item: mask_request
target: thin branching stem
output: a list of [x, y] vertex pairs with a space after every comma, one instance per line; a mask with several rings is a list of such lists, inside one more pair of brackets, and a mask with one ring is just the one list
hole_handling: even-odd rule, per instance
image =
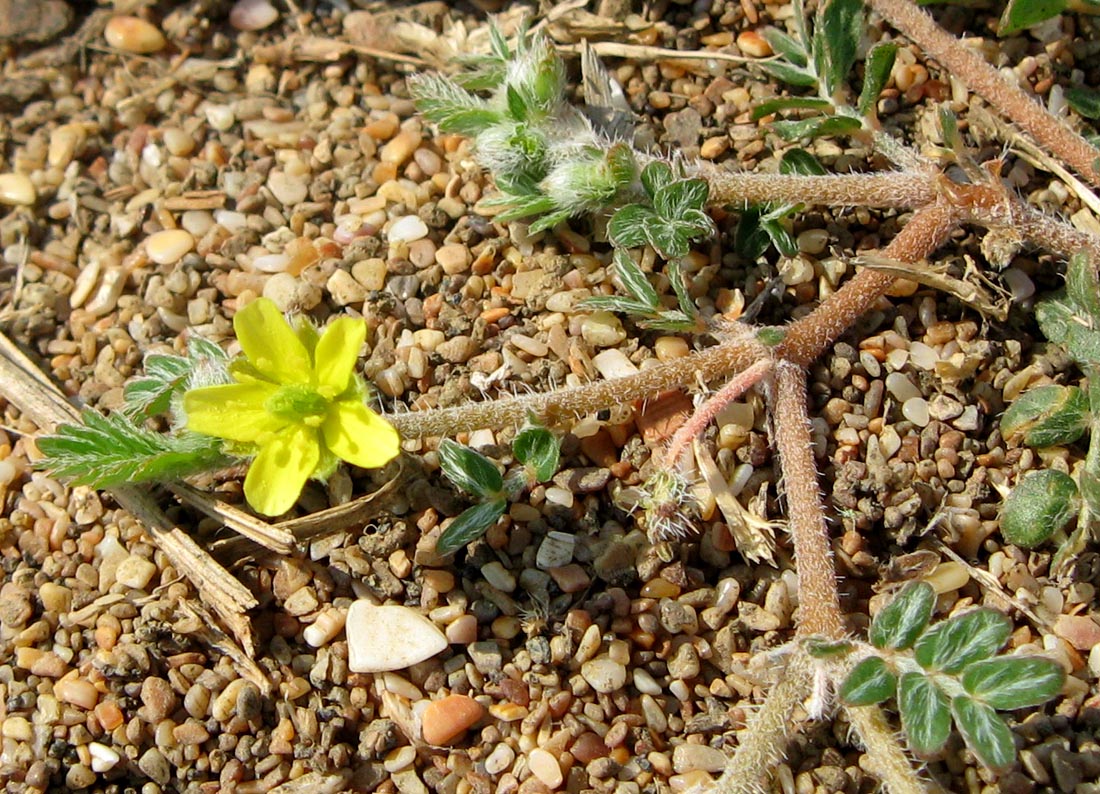
[[[785, 337], [775, 351], [776, 357], [801, 366], [808, 366], [877, 302], [895, 279], [893, 275], [865, 268], [807, 316], [792, 323], [787, 327]], [[915, 262], [927, 256], [944, 241], [956, 224], [957, 210], [944, 204], [934, 204], [916, 213], [883, 252], [885, 257], [906, 262]]]
[[913, 41], [947, 71], [999, 109], [1008, 119], [1014, 122], [1051, 153], [1076, 170], [1094, 186], [1100, 187], [1100, 152], [1059, 118], [1046, 111], [1040, 104], [1002, 76], [972, 50], [937, 25], [929, 14], [907, 0], [869, 0], [869, 4], [891, 24]]
[[857, 206], [880, 208], [914, 209], [929, 204], [937, 198], [940, 176], [937, 171], [895, 171], [865, 174], [822, 175], [818, 176], [750, 173], [702, 162], [693, 166], [694, 175], [707, 180], [710, 186], [710, 203], [720, 205], [744, 206], [748, 204], [773, 202], [791, 204], [798, 203], [836, 207]]
[[530, 415], [551, 426], [576, 417], [699, 382], [711, 382], [731, 373], [744, 370], [768, 355], [767, 348], [757, 341], [748, 326], [738, 326], [726, 341], [700, 352], [646, 369], [634, 375], [557, 390], [427, 411], [396, 414], [387, 417], [402, 436], [407, 438], [451, 435], [483, 428], [497, 428], [522, 424]]
[[735, 375], [720, 389], [695, 410], [690, 418], [674, 434], [665, 453], [665, 468], [674, 468], [692, 442], [721, 411], [728, 404], [739, 397], [763, 378], [771, 369], [774, 363], [769, 359], [764, 359], [757, 362], [747, 369]]
[[842, 635], [844, 628], [828, 530], [822, 503], [807, 410], [806, 368], [781, 360], [776, 365], [770, 402], [772, 411], [774, 444], [779, 455], [788, 511], [788, 530], [792, 538], [799, 577], [799, 623], [797, 631], [800, 636], [814, 635], [835, 638]]

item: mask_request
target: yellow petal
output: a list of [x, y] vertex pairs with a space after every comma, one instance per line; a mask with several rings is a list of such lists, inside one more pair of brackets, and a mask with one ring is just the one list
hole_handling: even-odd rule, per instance
[[316, 431], [303, 425], [294, 424], [287, 427], [264, 445], [250, 467], [244, 483], [244, 492], [249, 505], [259, 513], [270, 516], [280, 515], [288, 510], [295, 504], [305, 483], [315, 470], [320, 457]]
[[372, 468], [380, 467], [395, 457], [399, 451], [399, 437], [395, 429], [387, 422], [358, 401], [348, 400], [334, 402], [322, 426], [325, 443], [331, 451], [344, 460], [361, 467]]
[[278, 388], [270, 383], [254, 382], [204, 387], [187, 391], [184, 396], [184, 410], [187, 417], [187, 428], [191, 431], [225, 439], [242, 442], [255, 442], [263, 435], [278, 431], [287, 424], [286, 420], [278, 418], [265, 409], [265, 404]]
[[237, 312], [234, 318], [234, 328], [242, 348], [250, 363], [263, 375], [278, 383], [308, 383], [311, 375], [311, 359], [302, 342], [271, 299], [259, 298]]
[[339, 395], [347, 388], [348, 382], [359, 355], [359, 351], [365, 339], [366, 327], [363, 321], [350, 318], [340, 318], [330, 324], [317, 344], [314, 355], [317, 386], [329, 386], [333, 391], [331, 396]]

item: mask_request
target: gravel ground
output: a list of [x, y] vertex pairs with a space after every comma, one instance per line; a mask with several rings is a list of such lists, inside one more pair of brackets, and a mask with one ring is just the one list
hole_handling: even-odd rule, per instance
[[[467, 504], [439, 475], [434, 440], [409, 441], [400, 488], [373, 514], [280, 559], [229, 542], [221, 523], [156, 493], [168, 516], [230, 567], [253, 598], [254, 667], [243, 666], [230, 637], [211, 626], [192, 589], [142, 526], [107, 495], [65, 485], [34, 469], [36, 426], [4, 399], [0, 434], [0, 779], [9, 791], [365, 791], [402, 792], [684, 791], [714, 778], [770, 683], [767, 651], [792, 636], [796, 581], [782, 537], [776, 565], [745, 562], [706, 493], [697, 539], [653, 547], [626, 506], [654, 450], [692, 401], [677, 393], [583, 418], [566, 428], [562, 468], [552, 483], [534, 488], [485, 538], [450, 559], [433, 552], [442, 524]], [[700, 341], [642, 331], [628, 320], [578, 309], [580, 298], [612, 291], [607, 250], [583, 223], [531, 238], [521, 224], [496, 224], [478, 203], [493, 191], [461, 137], [437, 135], [417, 118], [404, 85], [408, 73], [483, 39], [486, 3], [403, 5], [341, 2], [36, 3], [0, 1], [0, 325], [76, 403], [111, 411], [148, 352], [180, 352], [193, 333], [232, 347], [232, 314], [259, 295], [316, 319], [361, 314], [371, 328], [363, 370], [387, 412], [443, 406], [606, 377], [687, 354]], [[1067, 582], [1049, 578], [1050, 548], [1029, 553], [999, 541], [999, 488], [1035, 466], [1073, 467], [1084, 448], [1036, 452], [1003, 443], [996, 417], [1026, 387], [1080, 379], [1067, 358], [1039, 338], [1028, 311], [1031, 295], [1058, 285], [1057, 263], [1034, 251], [991, 278], [986, 315], [946, 293], [909, 283], [814, 367], [811, 388], [824, 491], [831, 502], [845, 608], [857, 630], [895, 582], [920, 575], [935, 583], [943, 612], [981, 602], [1009, 609], [1018, 625], [1010, 644], [1051, 653], [1072, 672], [1064, 695], [1044, 710], [1016, 715], [1021, 764], [995, 781], [956, 740], [926, 770], [950, 792], [1099, 791], [1097, 555], [1088, 551]], [[751, 308], [764, 323], [798, 316], [853, 271], [840, 257], [880, 247], [898, 228], [898, 214], [814, 209], [796, 216], [799, 257], [746, 262], [731, 251], [736, 214], [715, 213], [722, 235], [689, 260], [691, 291], [704, 315]], [[737, 62], [606, 59], [657, 144], [742, 168], [774, 169], [786, 146], [748, 115], [753, 103], [780, 89]], [[634, 4], [601, 1], [583, 15], [562, 6], [548, 30], [562, 44], [587, 31], [602, 39], [684, 50], [763, 54], [755, 29], [790, 17], [786, 4], [714, 2]], [[990, 18], [950, 7], [939, 18], [951, 31], [982, 36], [985, 54], [1055, 105], [1070, 82], [1099, 83], [1096, 22], [1070, 15], [1003, 42], [989, 34]], [[344, 621], [354, 600], [410, 607], [393, 618], [427, 617], [445, 649], [397, 673], [351, 673]], [[707, 441], [748, 508], [768, 520], [783, 517], [759, 395], [727, 409]], [[827, 721], [797, 734], [773, 785], [785, 793], [875, 791], [842, 722]], [[965, 112], [978, 100], [905, 48], [879, 108], [888, 126], [916, 145], [926, 145], [933, 100]], [[1003, 174], [1037, 205], [1097, 225], [1072, 191], [1012, 154]], [[302, 495], [303, 515], [374, 491], [393, 473], [343, 472]], [[970, 280], [984, 259], [975, 236], [963, 232], [940, 257], [950, 276]], [[821, 140], [807, 147], [831, 170], [867, 167], [868, 151]], [[484, 430], [458, 439], [503, 456], [511, 431]], [[239, 471], [197, 484], [242, 505]], [[989, 156], [1004, 143], [970, 119]]]

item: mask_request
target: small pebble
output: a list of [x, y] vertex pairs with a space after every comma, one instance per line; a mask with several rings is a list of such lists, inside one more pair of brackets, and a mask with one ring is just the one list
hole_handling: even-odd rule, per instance
[[619, 318], [609, 312], [601, 310], [592, 313], [582, 321], [581, 330], [582, 338], [592, 346], [602, 348], [609, 348], [617, 346], [626, 339], [626, 333]]
[[156, 565], [145, 558], [135, 555], [130, 555], [118, 566], [115, 576], [116, 582], [135, 589], [145, 589], [156, 573]]
[[539, 569], [547, 570], [564, 566], [572, 561], [576, 540], [575, 534], [556, 531], [550, 531], [540, 545], [536, 554], [536, 564]]
[[195, 240], [190, 233], [182, 229], [172, 229], [154, 233], [147, 238], [145, 244], [145, 250], [150, 259], [161, 265], [169, 265], [177, 263], [180, 259], [194, 248]]
[[37, 194], [34, 185], [26, 175], [19, 173], [5, 173], [0, 175], [0, 204], [12, 206], [33, 205], [37, 199]]
[[308, 185], [303, 178], [290, 175], [282, 171], [277, 170], [270, 173], [267, 182], [268, 188], [276, 199], [285, 207], [295, 206], [305, 200], [308, 195]]
[[111, 18], [107, 23], [104, 29], [104, 36], [109, 46], [125, 51], [138, 54], [149, 54], [157, 52], [164, 48], [167, 43], [162, 33], [153, 25], [147, 21], [133, 16], [117, 16]]
[[528, 766], [532, 774], [552, 790], [560, 787], [564, 779], [560, 764], [554, 754], [542, 748], [534, 748], [528, 755]]
[[593, 689], [602, 694], [609, 694], [623, 687], [626, 683], [627, 673], [625, 666], [607, 657], [598, 657], [587, 661], [581, 666], [581, 675]]
[[927, 401], [922, 397], [907, 399], [902, 405], [902, 413], [904, 417], [919, 427], [923, 427], [927, 426], [930, 420], [930, 415]]
[[92, 742], [88, 744], [88, 749], [91, 756], [91, 761], [90, 765], [92, 770], [97, 773], [104, 773], [109, 771], [115, 767], [121, 759], [120, 754], [113, 749], [99, 742]]
[[485, 710], [477, 701], [464, 695], [452, 694], [428, 704], [421, 716], [422, 737], [426, 743], [437, 746], [449, 744], [457, 739], [484, 716]]
[[487, 582], [498, 590], [509, 593], [513, 592], [516, 588], [516, 578], [498, 561], [492, 561], [481, 568], [482, 575]]
[[238, 0], [230, 11], [229, 20], [231, 25], [238, 30], [247, 31], [257, 31], [268, 27], [279, 18], [279, 11], [267, 0]]
[[359, 673], [401, 670], [430, 658], [447, 648], [448, 640], [439, 628], [418, 611], [408, 607], [393, 605], [377, 606], [366, 600], [359, 600], [352, 604], [347, 616], [345, 629], [347, 637], [349, 657], [348, 666], [351, 671]]
[[429, 231], [427, 226], [422, 219], [415, 215], [408, 215], [396, 219], [390, 226], [387, 232], [387, 238], [390, 243], [404, 242], [409, 243], [426, 237]]
[[685, 743], [676, 746], [673, 752], [673, 766], [676, 773], [681, 774], [697, 770], [702, 770], [708, 772], [718, 772], [723, 770], [728, 759], [721, 750], [704, 745], [689, 743]]

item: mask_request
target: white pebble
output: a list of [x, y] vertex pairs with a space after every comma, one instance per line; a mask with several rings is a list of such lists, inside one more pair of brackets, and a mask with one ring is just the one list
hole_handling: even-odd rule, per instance
[[927, 401], [922, 397], [914, 397], [905, 401], [902, 405], [902, 413], [904, 417], [919, 427], [923, 427], [927, 426], [930, 420], [930, 416]]
[[88, 748], [91, 758], [90, 766], [93, 771], [99, 773], [103, 773], [109, 771], [119, 763], [120, 759], [120, 754], [113, 749], [99, 742], [89, 742]]
[[208, 104], [204, 108], [205, 114], [208, 122], [216, 131], [223, 132], [227, 131], [232, 127], [236, 120], [234, 111], [232, 107], [225, 105]]
[[353, 672], [380, 672], [404, 669], [434, 656], [449, 647], [447, 638], [439, 628], [418, 611], [408, 607], [393, 605], [377, 606], [366, 600], [358, 600], [352, 604], [345, 625], [349, 654], [348, 668]]
[[653, 696], [661, 695], [662, 691], [660, 686], [650, 673], [641, 667], [635, 667], [632, 672], [632, 676], [633, 684], [639, 692]]
[[611, 694], [625, 685], [627, 673], [625, 666], [605, 656], [585, 661], [581, 667], [581, 675], [596, 692], [604, 694]]
[[156, 52], [164, 48], [167, 43], [162, 33], [153, 25], [147, 21], [133, 16], [115, 16], [108, 21], [104, 29], [104, 37], [110, 46], [123, 51], [141, 54], [147, 54]]
[[328, 608], [321, 613], [313, 623], [306, 627], [303, 633], [303, 639], [312, 647], [317, 648], [326, 644], [339, 634], [345, 625], [347, 613], [337, 608]]
[[411, 242], [422, 239], [428, 235], [428, 227], [422, 219], [414, 215], [408, 215], [396, 219], [390, 226], [387, 233], [387, 238], [390, 243]]
[[17, 173], [5, 173], [0, 175], [0, 204], [14, 206], [35, 204], [37, 198], [37, 194], [34, 186], [30, 179], [25, 174]]
[[910, 356], [910, 360], [915, 367], [927, 371], [934, 369], [935, 365], [939, 358], [935, 350], [923, 342], [915, 341], [910, 343], [909, 352]]
[[595, 347], [607, 348], [616, 346], [626, 339], [626, 333], [618, 317], [606, 311], [595, 311], [582, 321], [581, 332], [582, 338], [589, 344]]
[[1035, 285], [1028, 275], [1023, 271], [1018, 268], [1013, 267], [1005, 270], [1002, 276], [1012, 295], [1013, 301], [1018, 302], [1026, 300], [1034, 296], [1036, 289]]
[[184, 229], [172, 229], [157, 232], [149, 236], [146, 241], [146, 253], [156, 264], [167, 265], [174, 264], [194, 248], [195, 242], [194, 237]]
[[528, 755], [528, 766], [532, 774], [540, 781], [552, 790], [557, 788], [563, 783], [563, 774], [557, 758], [547, 750], [540, 748], [534, 748]]
[[574, 502], [574, 497], [572, 493], [565, 489], [557, 487], [548, 487], [545, 494], [547, 503], [553, 505], [567, 509], [572, 507]]
[[116, 582], [125, 586], [136, 589], [145, 589], [156, 572], [156, 565], [141, 556], [130, 555], [118, 565], [115, 576]]
[[604, 378], [611, 379], [623, 377], [635, 374], [639, 371], [637, 366], [621, 351], [616, 348], [610, 348], [602, 351], [592, 357], [592, 363]]
[[545, 570], [564, 566], [572, 561], [576, 540], [574, 535], [557, 531], [550, 531], [540, 545], [536, 554], [536, 566], [540, 569]]
[[267, 0], [238, 0], [231, 9], [229, 17], [230, 23], [234, 28], [244, 31], [258, 31], [270, 26], [279, 18], [279, 11]]
[[885, 383], [887, 389], [894, 398], [901, 402], [920, 397], [921, 393], [920, 391], [907, 376], [899, 372], [894, 372], [887, 375]]
[[498, 561], [492, 561], [482, 567], [481, 572], [486, 582], [498, 590], [505, 592], [513, 592], [516, 588], [516, 578]]
[[308, 186], [305, 180], [299, 177], [289, 175], [282, 171], [275, 170], [268, 176], [267, 186], [277, 200], [285, 207], [294, 206], [305, 200], [308, 195]]
[[268, 254], [255, 257], [250, 263], [253, 270], [268, 273], [281, 273], [286, 271], [290, 261], [290, 257], [284, 253]]
[[510, 769], [515, 759], [515, 752], [510, 746], [502, 742], [498, 744], [485, 760], [485, 768], [487, 773], [491, 775], [498, 775]]
[[247, 217], [245, 214], [230, 210], [220, 209], [215, 211], [214, 216], [214, 220], [218, 224], [231, 233], [237, 233], [243, 231], [247, 228]]

